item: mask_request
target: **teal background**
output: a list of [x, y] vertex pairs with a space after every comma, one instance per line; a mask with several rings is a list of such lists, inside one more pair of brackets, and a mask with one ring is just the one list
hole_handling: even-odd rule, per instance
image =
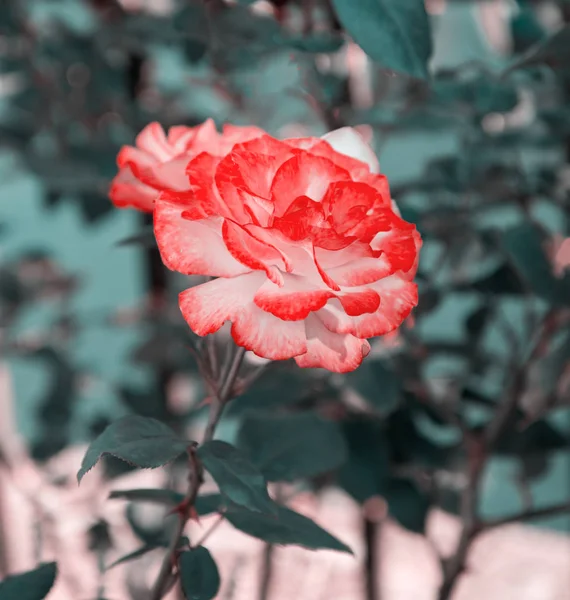
[[[0, 221], [8, 224], [8, 232], [0, 240], [0, 256], [5, 260], [29, 248], [47, 248], [64, 269], [80, 272], [83, 280], [80, 292], [72, 299], [87, 324], [69, 349], [74, 361], [95, 375], [75, 409], [74, 437], [78, 442], [86, 438], [88, 417], [100, 414], [116, 417], [117, 407], [115, 385], [126, 380], [141, 384], [147, 381], [146, 374], [129, 362], [129, 355], [139, 334], [133, 329], [107, 327], [101, 318], [114, 308], [135, 306], [145, 288], [142, 256], [137, 248], [115, 246], [118, 241], [137, 231], [140, 224], [139, 216], [130, 211], [120, 211], [87, 228], [74, 202], [65, 202], [48, 211], [42, 204], [42, 192], [38, 181], [19, 166], [10, 154], [0, 157]], [[498, 65], [502, 60], [487, 45], [481, 33], [473, 7], [460, 3], [449, 6], [444, 16], [436, 18], [434, 33], [436, 44], [433, 65], [439, 67], [452, 67], [475, 59]], [[393, 136], [383, 143], [380, 156], [381, 166], [393, 184], [420, 174], [427, 160], [437, 155], [452, 154], [458, 147], [458, 141], [452, 132]], [[18, 425], [25, 438], [34, 439], [36, 425], [30, 418], [46, 383], [47, 373], [31, 361], [14, 359], [10, 362], [15, 388]], [[496, 458], [488, 470], [484, 487], [483, 515], [497, 516], [514, 512], [521, 508], [515, 484], [516, 465], [514, 460]], [[533, 481], [532, 491], [537, 506], [564, 500], [569, 490], [570, 456], [553, 455], [547, 476]], [[427, 324], [441, 337], [454, 335], [472, 305], [469, 298], [451, 298]], [[173, 52], [157, 51], [156, 56], [164, 89], [177, 88], [185, 83], [184, 65]], [[223, 105], [212, 106], [207, 90], [191, 88], [188, 100], [201, 107], [205, 119], [212, 111], [222, 120], [233, 118], [231, 108]], [[25, 313], [19, 321], [18, 328], [22, 335], [49, 321], [54, 309], [48, 302]], [[260, 107], [297, 75], [284, 60], [265, 67], [275, 76], [274, 87], [259, 101]], [[303, 118], [304, 105], [292, 97], [279, 120]], [[71, 6], [69, 16], [78, 28], [89, 27], [88, 21], [76, 4]], [[543, 522], [549, 526], [570, 531], [570, 518], [558, 517]], [[271, 130], [282, 124], [260, 119], [259, 124]], [[569, 412], [560, 411], [554, 418], [570, 423]], [[445, 364], [440, 368], [448, 373], [453, 365]], [[552, 215], [545, 213], [542, 217], [552, 220]], [[423, 260], [429, 260], [428, 249]]]

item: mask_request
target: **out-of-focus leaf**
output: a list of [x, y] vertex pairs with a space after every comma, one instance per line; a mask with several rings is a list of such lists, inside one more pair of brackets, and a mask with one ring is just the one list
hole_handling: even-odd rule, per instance
[[76, 397], [77, 371], [74, 365], [70, 364], [69, 359], [66, 355], [52, 347], [46, 346], [35, 351], [31, 357], [41, 359], [50, 371], [50, 380], [42, 398], [38, 415], [40, 420], [40, 433], [34, 441], [32, 448], [32, 454], [34, 458], [44, 460], [61, 451], [69, 442], [69, 428], [73, 414], [73, 410]]
[[288, 368], [288, 365], [271, 365], [249, 389], [230, 403], [228, 407], [228, 415], [241, 414], [244, 410], [268, 411], [280, 406], [295, 405], [306, 397], [312, 383], [306, 374], [300, 370]]
[[134, 245], [144, 247], [156, 247], [156, 243], [154, 235], [153, 228], [149, 227], [144, 229], [136, 234], [124, 238], [115, 244], [120, 247], [125, 246], [130, 246]]
[[388, 504], [389, 510], [389, 514], [407, 529], [417, 533], [424, 533], [427, 514], [430, 506], [430, 502], [428, 497], [418, 489], [414, 483], [408, 480], [399, 478], [393, 478], [383, 495]]
[[13, 306], [16, 307], [25, 301], [27, 297], [27, 294], [24, 286], [21, 282], [16, 273], [11, 269], [5, 267], [0, 269], [0, 301]]
[[570, 60], [570, 26], [567, 25], [549, 37], [529, 49], [523, 56], [516, 60], [508, 67], [505, 73], [518, 69], [531, 67], [542, 64], [554, 69], [561, 68], [567, 68]]
[[335, 423], [324, 419], [313, 413], [303, 413], [292, 415], [269, 416], [252, 414], [245, 417], [238, 435], [238, 444], [250, 457], [252, 461], [263, 474], [268, 481], [292, 481], [296, 479], [310, 477], [339, 467], [346, 460], [346, 445], [339, 428]]
[[521, 459], [521, 466], [523, 477], [526, 479], [530, 479], [535, 480], [543, 476], [547, 473], [549, 465], [549, 457], [544, 454], [531, 454], [529, 455], [524, 455]]
[[230, 444], [217, 440], [213, 440], [202, 445], [197, 449], [197, 454], [204, 467], [212, 476], [218, 485], [222, 494], [237, 505], [246, 507], [252, 511], [267, 512], [271, 514], [275, 514], [275, 506], [268, 494], [265, 479], [261, 473], [243, 452]]
[[[390, 456], [393, 463], [398, 465], [417, 464], [424, 465], [428, 467], [441, 468], [447, 465], [450, 454], [453, 450], [453, 445], [450, 447], [436, 443], [421, 432], [415, 422], [412, 413], [409, 409], [402, 409], [392, 414], [388, 419], [386, 427], [386, 435], [389, 445]], [[433, 414], [428, 412], [426, 407], [422, 406], [425, 415], [432, 418], [437, 417], [437, 413]]]
[[570, 363], [570, 333], [567, 333], [559, 344], [554, 348], [541, 360], [539, 365], [540, 371], [541, 387], [545, 394], [549, 394], [555, 392], [561, 377]]
[[133, 415], [123, 418], [113, 423], [96, 439], [91, 443], [86, 453], [77, 476], [79, 483], [82, 478], [98, 461], [101, 457], [108, 454], [141, 468], [156, 468], [172, 461], [187, 450], [189, 442], [180, 438], [166, 425], [154, 419]]
[[105, 520], [101, 519], [88, 529], [88, 545], [90, 550], [97, 553], [105, 553], [113, 546], [109, 529], [109, 525]]
[[329, 549], [343, 552], [352, 553], [349, 547], [308, 518], [283, 506], [275, 504], [277, 511], [275, 515], [271, 515], [250, 511], [240, 508], [230, 508], [225, 515], [227, 520], [235, 527], [244, 533], [272, 544], [296, 545], [311, 549]]
[[389, 447], [385, 429], [377, 423], [369, 419], [356, 419], [347, 421], [344, 425], [344, 430], [349, 452], [348, 460], [338, 473], [338, 481], [340, 486], [359, 502], [363, 502], [374, 496], [382, 495], [389, 481], [390, 465]]
[[[154, 418], [165, 421], [169, 416], [165, 409], [165, 402], [163, 402], [164, 392], [158, 385], [143, 389], [139, 389], [127, 385], [119, 387], [119, 395], [121, 400], [129, 409], [140, 414], [141, 416]], [[135, 358], [140, 358], [135, 354]], [[169, 423], [174, 426], [174, 423]]]
[[399, 381], [395, 374], [382, 362], [378, 360], [368, 360], [363, 363], [359, 369], [350, 373], [346, 377], [346, 384], [357, 392], [376, 410], [382, 415], [386, 415], [396, 409], [401, 398], [401, 389]]
[[430, 25], [423, 0], [333, 0], [332, 3], [339, 20], [348, 32], [369, 56], [387, 69], [421, 79], [425, 79], [429, 77], [427, 64], [432, 52]]
[[55, 581], [57, 571], [56, 562], [43, 564], [31, 571], [17, 575], [13, 575], [8, 577], [0, 583], [0, 600], [43, 600], [49, 593]]
[[140, 517], [137, 505], [132, 503], [127, 506], [125, 513], [127, 520], [134, 534], [145, 546], [149, 546], [157, 548], [164, 548], [168, 547], [170, 540], [170, 536], [173, 532], [178, 519], [173, 517], [166, 521], [160, 519], [155, 523], [149, 523]]
[[554, 306], [568, 306], [570, 302], [570, 276], [567, 275], [559, 279], [553, 273], [553, 266], [546, 257], [543, 246], [544, 241], [538, 230], [529, 223], [525, 223], [501, 233], [500, 240], [513, 266], [534, 293]]
[[486, 74], [464, 80], [460, 79], [456, 74], [438, 78], [433, 85], [432, 100], [443, 105], [460, 104], [468, 110], [481, 114], [494, 113], [503, 113], [511, 111], [518, 103], [518, 92], [512, 83], [496, 79]]
[[209, 551], [203, 545], [188, 551], [181, 553], [179, 560], [181, 585], [185, 595], [188, 600], [212, 600], [217, 594], [220, 587], [220, 577], [216, 564]]
[[91, 224], [97, 222], [103, 217], [110, 214], [114, 211], [114, 207], [106, 195], [94, 192], [84, 192], [79, 197], [79, 204], [82, 213], [87, 223]]
[[552, 425], [543, 420], [537, 421], [533, 423], [529, 426], [521, 430], [518, 420], [515, 420], [504, 436], [501, 437], [497, 444], [496, 449], [497, 454], [502, 455], [511, 455], [517, 457], [521, 457], [525, 455], [542, 454], [553, 452], [566, 449], [570, 446], [570, 437]]
[[215, 67], [223, 72], [231, 72], [250, 68], [258, 62], [261, 58], [282, 48], [281, 28], [275, 19], [260, 15], [250, 11], [247, 7], [236, 5], [234, 6], [226, 6], [218, 11], [215, 19], [211, 20], [212, 37], [219, 42], [211, 46], [211, 54]]
[[517, 55], [527, 51], [536, 44], [542, 41], [546, 35], [545, 29], [537, 18], [537, 12], [534, 7], [518, 2], [518, 6], [511, 20], [510, 25], [511, 33], [514, 45], [514, 50]]
[[213, 493], [209, 494], [205, 494], [197, 497], [194, 505], [197, 513], [200, 516], [222, 511], [227, 507], [227, 502], [221, 494]]
[[474, 291], [486, 294], [490, 293], [498, 295], [519, 296], [525, 293], [525, 286], [517, 272], [508, 264], [503, 264], [490, 274], [482, 278], [456, 286], [456, 291]]
[[143, 545], [134, 551], [122, 556], [107, 566], [105, 570], [109, 570], [114, 567], [124, 563], [129, 562], [143, 556], [149, 552], [154, 550], [158, 547], [156, 546]]
[[286, 37], [282, 40], [284, 44], [298, 50], [311, 53], [332, 53], [337, 51], [343, 46], [344, 42], [343, 38], [340, 36], [327, 33], [316, 33], [308, 36], [292, 37]]
[[174, 506], [181, 503], [184, 499], [184, 495], [175, 491], [166, 489], [134, 489], [130, 490], [115, 490], [110, 493], [109, 499], [122, 499], [132, 501], [145, 502], [170, 506]]
[[483, 305], [471, 313], [467, 318], [465, 322], [465, 327], [470, 336], [471, 339], [476, 340], [482, 335], [492, 313], [491, 308], [487, 305]]

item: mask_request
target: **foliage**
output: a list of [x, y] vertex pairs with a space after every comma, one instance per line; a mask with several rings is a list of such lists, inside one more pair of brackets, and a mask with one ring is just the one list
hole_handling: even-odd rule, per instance
[[[295, 0], [275, 2], [272, 14], [260, 14], [250, 2], [174, 2], [172, 14], [131, 11], [115, 0], [79, 1], [71, 12], [53, 2], [8, 0], [0, 9], [0, 76], [15, 81], [0, 110], [0, 147], [11, 154], [19, 171], [33, 175], [44, 199], [42, 220], [67, 203], [77, 207], [89, 234], [118, 220], [106, 196], [117, 150], [149, 122], [197, 124], [206, 118], [258, 125], [277, 135], [293, 123], [316, 135], [342, 125], [369, 125], [382, 160], [390, 164], [391, 141], [429, 139], [429, 158], [405, 176], [391, 179], [391, 190], [404, 217], [416, 223], [424, 239], [419, 275], [420, 299], [413, 321], [404, 325], [395, 338], [382, 340], [358, 371], [345, 376], [302, 371], [287, 364], [267, 367], [258, 380], [252, 366], [245, 370], [244, 387], [223, 414], [237, 423], [238, 435], [197, 445], [196, 457], [220, 492], [193, 498], [197, 516], [218, 513], [238, 530], [269, 543], [349, 551], [347, 546], [309, 519], [274, 498], [283, 484], [319, 493], [326, 485], [340, 487], [360, 505], [383, 497], [390, 515], [406, 528], [422, 533], [428, 511], [437, 506], [458, 514], [469, 539], [487, 524], [481, 506], [466, 510], [465, 498], [485, 496], [484, 470], [507, 458], [527, 488], [548, 475], [553, 455], [568, 455], [569, 274], [555, 268], [556, 243], [570, 235], [568, 172], [570, 141], [568, 53], [570, 44], [568, 24], [552, 30], [541, 19], [538, 3], [523, 2], [508, 24], [514, 51], [502, 61], [471, 63], [442, 68], [432, 64], [432, 39], [438, 36], [420, 0], [318, 0], [312, 13]], [[177, 313], [175, 296], [184, 284], [159, 267], [148, 220], [136, 231], [122, 232], [113, 251], [139, 253], [147, 271], [149, 294], [127, 317], [118, 311], [94, 317], [77, 308], [85, 282], [58, 254], [10, 246], [10, 221], [2, 216], [1, 243], [17, 250], [0, 255], [0, 342], [4, 356], [48, 372], [34, 421], [33, 457], [42, 462], [91, 431], [93, 439], [77, 478], [108, 454], [140, 469], [166, 466], [175, 485], [168, 489], [115, 491], [111, 498], [180, 510], [187, 495], [183, 490], [192, 461], [185, 433], [205, 416], [197, 401], [176, 412], [168, 401], [167, 384], [179, 377], [191, 380], [200, 394], [210, 395], [209, 381], [202, 380], [204, 347], [191, 335]], [[118, 410], [98, 410], [79, 426], [83, 375], [103, 378], [76, 352], [83, 335], [96, 330], [108, 336], [129, 328], [138, 335], [129, 366], [153, 380], [131, 377], [105, 382]], [[203, 546], [191, 547], [184, 538], [175, 549], [187, 598], [214, 598], [220, 580], [213, 558]], [[54, 565], [0, 582], [0, 599], [25, 596], [16, 585], [45, 596], [55, 577]], [[114, 563], [131, 561], [157, 548], [167, 551], [169, 530], [145, 532], [130, 518], [141, 545]], [[367, 74], [351, 72], [345, 59], [350, 37], [370, 58]], [[26, 317], [51, 311], [30, 337], [21, 333]], [[117, 462], [105, 461], [109, 477], [121, 472]], [[370, 100], [357, 97], [364, 78]], [[436, 145], [452, 137], [452, 150]]]
[[143, 468], [156, 468], [172, 461], [185, 452], [190, 443], [177, 437], [169, 427], [154, 419], [134, 415], [125, 417], [111, 424], [89, 447], [77, 476], [79, 483], [83, 477], [98, 461], [103, 455], [110, 455], [120, 459], [132, 465]]
[[52, 562], [43, 564], [31, 571], [16, 575], [10, 576], [0, 583], [0, 600], [43, 600], [49, 593], [55, 581], [57, 571], [56, 564]]

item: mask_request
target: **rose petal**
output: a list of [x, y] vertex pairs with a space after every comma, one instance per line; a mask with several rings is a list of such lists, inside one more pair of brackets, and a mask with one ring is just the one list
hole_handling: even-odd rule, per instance
[[284, 285], [280, 287], [267, 280], [259, 289], [254, 298], [255, 304], [264, 311], [268, 312], [281, 319], [288, 321], [295, 321], [305, 319], [311, 312], [322, 308], [330, 298], [335, 296], [330, 290], [316, 288], [305, 278], [299, 276], [283, 274]]
[[279, 285], [283, 285], [283, 278], [277, 265], [281, 266], [284, 270], [286, 267], [279, 251], [273, 246], [265, 243], [257, 239], [249, 232], [236, 223], [228, 220], [225, 220], [222, 226], [222, 233], [223, 239], [229, 251], [236, 260], [253, 270], [264, 270], [270, 280]]
[[303, 321], [284, 321], [262, 310], [253, 304], [249, 304], [238, 309], [233, 317], [232, 336], [236, 344], [254, 352], [258, 356], [273, 360], [282, 360], [291, 358], [307, 351], [307, 344], [305, 334], [305, 329]]
[[305, 321], [305, 327], [307, 339], [307, 352], [295, 358], [296, 363], [302, 368], [324, 368], [330, 371], [343, 373], [355, 370], [361, 363], [363, 359], [370, 351], [370, 346], [366, 340], [359, 339], [349, 334], [336, 334], [327, 329], [315, 315], [310, 315]]
[[336, 165], [328, 159], [301, 152], [284, 162], [277, 171], [271, 185], [271, 198], [275, 206], [275, 216], [282, 216], [295, 199], [301, 196], [305, 196], [315, 201], [321, 201], [332, 181], [350, 180], [349, 173]]
[[161, 125], [156, 122], [152, 122], [141, 131], [136, 138], [136, 146], [142, 150], [153, 156], [160, 161], [167, 161], [173, 158], [175, 154], [168, 142], [164, 131]]
[[132, 173], [129, 167], [120, 170], [112, 182], [109, 193], [109, 197], [114, 205], [121, 208], [132, 206], [144, 212], [152, 212], [155, 200], [158, 194], [157, 190], [142, 184]]
[[157, 242], [164, 264], [171, 269], [187, 275], [205, 275], [227, 277], [231, 277], [245, 273], [251, 270], [239, 262], [231, 255], [223, 241], [221, 233], [221, 223], [188, 220], [182, 217], [183, 209], [160, 198], [156, 202], [154, 214], [154, 229]]
[[372, 173], [379, 173], [379, 163], [375, 153], [370, 146], [366, 143], [361, 135], [357, 131], [350, 127], [344, 127], [333, 131], [323, 136], [322, 139], [329, 143], [337, 152], [359, 160], [367, 164]]
[[201, 337], [218, 331], [226, 321], [231, 320], [250, 303], [253, 307], [253, 297], [265, 278], [264, 273], [254, 272], [227, 279], [222, 278], [216, 279], [183, 291], [179, 296], [179, 304], [182, 314], [192, 330]]
[[336, 299], [331, 300], [320, 310], [316, 314], [328, 329], [334, 332], [345, 334], [349, 333], [360, 338], [369, 338], [384, 335], [398, 328], [416, 305], [418, 300], [417, 285], [396, 275], [388, 277], [370, 285], [380, 296], [380, 307], [375, 313], [350, 317]]

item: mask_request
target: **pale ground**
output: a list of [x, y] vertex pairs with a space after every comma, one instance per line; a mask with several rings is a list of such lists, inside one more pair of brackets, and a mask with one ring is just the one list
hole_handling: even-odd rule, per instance
[[[117, 548], [112, 559], [134, 549], [138, 545], [124, 520], [124, 502], [105, 500], [109, 490], [96, 468], [78, 489], [72, 477], [68, 485], [58, 488], [41, 484], [31, 466], [22, 468], [16, 477], [0, 470], [0, 486], [4, 518], [3, 526], [9, 542], [8, 562], [13, 573], [34, 567], [33, 521], [31, 503], [22, 490], [28, 489], [44, 516], [44, 561], [58, 556], [61, 567], [57, 585], [48, 600], [80, 600], [94, 597], [99, 583], [96, 565], [86, 546], [85, 530], [99, 515], [108, 519]], [[456, 600], [570, 600], [570, 539], [530, 527], [511, 525], [488, 532], [474, 544], [469, 560], [469, 571], [462, 579]], [[360, 573], [362, 566], [362, 544], [359, 537], [359, 509], [351, 500], [339, 492], [330, 491], [319, 500], [309, 495], [298, 496], [291, 506], [311, 517], [354, 549], [355, 557], [330, 551], [309, 551], [293, 547], [277, 548], [271, 599], [350, 600], [364, 599]], [[377, 572], [383, 600], [434, 600], [440, 574], [433, 547], [422, 537], [408, 532], [389, 520], [384, 524], [380, 544], [381, 566]], [[256, 599], [264, 545], [222, 523], [206, 542], [218, 564], [223, 582], [219, 599], [250, 600]], [[151, 554], [129, 565], [111, 570], [106, 577], [106, 597], [119, 600], [130, 598], [124, 580], [139, 588], [152, 581], [156, 571], [158, 554]], [[435, 511], [429, 518], [428, 534], [442, 553], [453, 549], [458, 523], [454, 517]], [[114, 483], [113, 489], [161, 485], [159, 472], [139, 472]], [[60, 457], [60, 469], [74, 471], [84, 449], [75, 449]], [[216, 518], [212, 515], [189, 527], [190, 539], [197, 540]]]
[[[109, 562], [139, 546], [124, 517], [125, 502], [106, 500], [110, 490], [161, 486], [162, 471], [139, 471], [116, 480], [109, 486], [96, 466], [77, 487], [75, 475], [85, 449], [79, 447], [66, 450], [41, 471], [28, 459], [11, 426], [10, 393], [6, 372], [0, 366], [0, 439], [4, 450], [9, 449], [10, 470], [0, 463], [0, 530], [9, 550], [0, 560], [12, 574], [34, 568], [38, 560], [58, 560], [61, 570], [48, 600], [90, 600], [96, 596], [100, 580], [95, 559], [87, 547], [86, 530], [102, 516], [108, 521], [115, 546]], [[463, 577], [454, 600], [570, 600], [570, 538], [528, 526], [510, 525], [490, 531], [476, 541], [469, 556], [467, 573]], [[329, 551], [309, 551], [294, 547], [278, 548], [275, 553], [275, 569], [270, 600], [364, 600], [361, 576], [363, 549], [359, 533], [360, 514], [358, 506], [341, 492], [331, 490], [317, 498], [309, 494], [297, 495], [290, 506], [310, 517], [354, 549], [355, 556]], [[379, 542], [380, 559], [377, 574], [381, 590], [381, 600], [435, 600], [440, 573], [434, 547], [444, 554], [452, 553], [458, 532], [458, 522], [453, 516], [433, 511], [428, 520], [428, 541], [421, 536], [407, 532], [391, 521], [384, 522]], [[264, 547], [262, 543], [239, 532], [223, 521], [205, 544], [216, 558], [223, 584], [218, 599], [256, 600]], [[143, 589], [155, 576], [160, 554], [152, 553], [137, 561], [110, 570], [105, 577], [105, 597], [111, 600], [129, 600], [128, 587]], [[189, 528], [189, 536], [194, 541], [200, 538], [217, 517], [209, 516]], [[40, 552], [35, 527], [41, 520], [43, 534]], [[61, 476], [68, 482], [57, 486], [47, 482]], [[177, 600], [172, 593], [168, 600]]]

